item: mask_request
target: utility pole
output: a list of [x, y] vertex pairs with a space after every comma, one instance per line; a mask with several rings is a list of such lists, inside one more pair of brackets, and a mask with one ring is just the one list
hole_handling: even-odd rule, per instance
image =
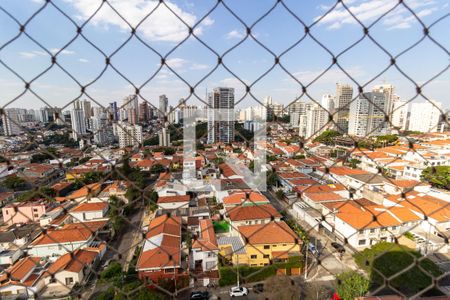
[[241, 286], [240, 285], [239, 280], [239, 254], [237, 254], [237, 287]]
[[305, 270], [304, 277], [305, 281], [307, 280], [307, 276], [308, 262], [308, 250], [306, 247], [306, 251], [305, 266]]

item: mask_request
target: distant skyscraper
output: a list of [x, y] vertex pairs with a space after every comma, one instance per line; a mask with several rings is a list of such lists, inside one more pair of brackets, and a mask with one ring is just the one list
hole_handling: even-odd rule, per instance
[[335, 106], [334, 99], [335, 99], [333, 95], [329, 94], [324, 94], [322, 97], [321, 102], [321, 106], [331, 114], [333, 114]]
[[159, 97], [159, 112], [158, 114], [160, 119], [164, 119], [164, 118], [168, 111], [168, 97], [167, 99], [166, 95], [162, 95], [160, 96]]
[[397, 95], [394, 95], [393, 108], [391, 116], [391, 120], [390, 120], [395, 129], [402, 130], [406, 130], [407, 118], [408, 111], [409, 105], [406, 101], [401, 101]]
[[148, 102], [144, 100], [139, 106], [139, 122], [143, 122], [144, 123], [148, 122], [150, 120], [149, 115], [149, 107]]
[[348, 133], [349, 121], [350, 103], [353, 97], [353, 88], [349, 85], [336, 84], [336, 86], [335, 107], [334, 121], [337, 130], [343, 133]]
[[311, 138], [316, 136], [323, 132], [327, 127], [328, 118], [329, 114], [327, 110], [317, 104], [309, 106], [306, 112], [306, 131], [305, 138]]
[[444, 112], [441, 112], [442, 106], [441, 102], [431, 101], [427, 101], [423, 103], [412, 103], [408, 130], [412, 131], [427, 132], [436, 132], [439, 130], [438, 126], [441, 116]]
[[82, 100], [81, 102], [80, 100], [81, 108], [84, 112], [85, 116], [85, 119], [88, 120], [92, 115], [92, 111], [91, 102], [87, 100]]
[[21, 120], [21, 116], [20, 109], [14, 108], [7, 108], [5, 109], [4, 110], [4, 114], [2, 115], [3, 127], [4, 135], [7, 136], [11, 136], [18, 135], [22, 134], [23, 131], [19, 124], [20, 124]]
[[109, 103], [109, 110], [112, 116], [113, 121], [118, 121], [119, 119], [119, 112], [118, 108], [117, 103], [116, 101]]
[[171, 141], [170, 140], [170, 135], [166, 128], [167, 127], [163, 127], [158, 134], [159, 136], [159, 146], [167, 147], [170, 146]]
[[93, 107], [93, 117], [91, 117], [92, 130], [93, 134], [94, 143], [98, 145], [107, 145], [113, 142], [113, 137], [112, 128], [106, 113], [102, 108], [98, 107]]
[[384, 110], [387, 116], [388, 115], [391, 119], [394, 106], [395, 98], [395, 87], [391, 84], [382, 84], [384, 85], [379, 85], [375, 86], [372, 90], [374, 92], [383, 93], [385, 96], [386, 101], [385, 104]]
[[142, 144], [143, 139], [142, 132], [142, 127], [139, 125], [131, 125], [124, 122], [120, 122], [115, 124], [115, 128], [114, 132], [117, 134], [120, 148], [122, 148], [130, 146], [137, 146], [141, 144]]
[[384, 111], [385, 103], [385, 94], [376, 92], [369, 92], [358, 95], [360, 96], [350, 104], [350, 116], [348, 134], [350, 135], [362, 137], [382, 135], [387, 133], [387, 122], [385, 122], [385, 115]]
[[120, 120], [122, 120], [122, 121], [126, 119], [130, 124], [136, 124], [138, 123], [139, 113], [138, 96], [136, 95], [130, 95], [122, 100], [121, 112], [121, 116]]
[[85, 113], [82, 108], [81, 102], [78, 100], [74, 102], [74, 107], [70, 112], [72, 131], [71, 135], [74, 140], [77, 141], [79, 137], [79, 135], [83, 135], [86, 134], [86, 122]]
[[[224, 88], [220, 87], [214, 89], [213, 92], [208, 95], [208, 138], [207, 140], [209, 144], [217, 142], [230, 143], [234, 140], [234, 125], [235, 121], [234, 114], [234, 88]], [[219, 115], [219, 111], [221, 116], [220, 120], [218, 119]]]

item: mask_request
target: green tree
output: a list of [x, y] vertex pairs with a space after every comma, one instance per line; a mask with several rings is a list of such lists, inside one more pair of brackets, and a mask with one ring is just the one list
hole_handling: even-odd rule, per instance
[[285, 192], [281, 189], [277, 191], [276, 190], [276, 195], [278, 199], [282, 200], [284, 198], [285, 194]]
[[369, 280], [365, 278], [365, 277], [354, 271], [348, 271], [350, 272], [345, 272], [337, 275], [336, 277], [338, 282], [337, 287], [337, 292], [340, 298], [344, 300], [354, 300], [356, 297], [363, 296], [368, 292], [370, 284]]
[[352, 169], [353, 167], [353, 169], [357, 168], [358, 164], [362, 163], [361, 162], [360, 160], [356, 159], [352, 158], [354, 159], [350, 159], [349, 162], [349, 163]]
[[102, 172], [92, 171], [93, 172], [89, 172], [85, 173], [82, 180], [84, 184], [90, 184], [99, 182], [103, 177], [104, 176]]
[[330, 145], [334, 144], [333, 138], [343, 135], [341, 133], [335, 130], [326, 130], [323, 132], [312, 141], [317, 142], [328, 145]]
[[156, 174], [164, 172], [165, 170], [164, 166], [163, 166], [160, 164], [156, 164], [152, 165], [150, 172], [153, 174]]
[[428, 167], [422, 171], [422, 175], [421, 176], [422, 180], [429, 182], [432, 185], [439, 188], [450, 189], [450, 166], [436, 166], [434, 167]]
[[159, 137], [157, 136], [155, 136], [145, 140], [143, 144], [145, 146], [155, 146], [159, 144]]
[[26, 187], [26, 182], [23, 178], [13, 175], [6, 177], [6, 179], [2, 182], [2, 186], [10, 190], [11, 190], [15, 191], [20, 190]]
[[363, 250], [354, 255], [355, 261], [359, 267], [367, 271], [370, 275], [371, 282], [375, 285], [384, 285], [384, 278], [390, 278], [390, 285], [408, 295], [412, 295], [429, 287], [432, 283], [432, 277], [436, 277], [442, 274], [442, 272], [437, 265], [427, 258], [422, 258], [422, 255], [416, 251], [407, 247], [393, 243], [384, 242], [380, 242], [369, 248]]

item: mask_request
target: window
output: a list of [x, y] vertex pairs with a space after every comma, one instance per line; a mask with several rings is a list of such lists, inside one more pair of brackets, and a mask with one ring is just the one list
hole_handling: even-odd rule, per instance
[[397, 230], [397, 226], [393, 226], [392, 229], [393, 230]]
[[65, 284], [68, 285], [72, 285], [74, 283], [74, 279], [71, 277], [69, 277], [65, 279]]
[[270, 249], [270, 245], [264, 245], [264, 249]]
[[359, 234], [364, 234], [364, 230], [359, 230]]
[[268, 255], [263, 255], [263, 258], [268, 259], [271, 257]]
[[375, 229], [370, 229], [370, 233], [375, 233]]
[[36, 212], [39, 210], [37, 208], [33, 208], [33, 211]]
[[257, 259], [257, 255], [251, 255], [251, 259]]
[[366, 240], [364, 239], [361, 240], [360, 239], [358, 243], [361, 247], [361, 245], [365, 245], [366, 244]]
[[39, 218], [39, 215], [37, 214], [32, 215], [35, 217], [33, 218]]

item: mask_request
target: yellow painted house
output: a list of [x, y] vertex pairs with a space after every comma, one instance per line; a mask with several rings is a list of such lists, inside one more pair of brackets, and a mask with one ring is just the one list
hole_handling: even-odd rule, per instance
[[232, 262], [233, 265], [248, 265], [248, 258], [245, 246], [242, 240], [239, 236], [220, 236], [217, 241], [219, 249], [219, 255], [224, 258]]
[[301, 256], [301, 240], [297, 235], [285, 222], [281, 221], [278, 222], [274, 221], [266, 224], [263, 224], [240, 226], [238, 230], [244, 242], [247, 259], [247, 264], [251, 266], [262, 266], [269, 265], [271, 260], [274, 262], [279, 261], [287, 261], [289, 257]]

